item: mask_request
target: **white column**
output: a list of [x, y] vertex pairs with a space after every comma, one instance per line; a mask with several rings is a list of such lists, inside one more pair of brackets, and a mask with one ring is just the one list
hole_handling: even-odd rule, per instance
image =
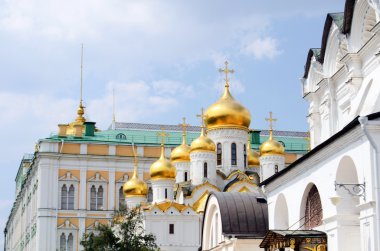
[[80, 170], [80, 181], [79, 188], [80, 186], [79, 201], [79, 209], [84, 210], [86, 209], [87, 205], [87, 188], [86, 190], [87, 184], [87, 172], [86, 168], [82, 167]]
[[114, 168], [110, 168], [109, 171], [109, 175], [108, 192], [108, 206], [107, 210], [114, 210], [115, 208], [115, 170]]

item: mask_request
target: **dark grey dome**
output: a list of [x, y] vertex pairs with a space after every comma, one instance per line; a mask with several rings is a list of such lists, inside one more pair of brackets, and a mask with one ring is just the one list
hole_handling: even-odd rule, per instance
[[265, 199], [257, 197], [257, 194], [252, 193], [224, 192], [212, 192], [210, 195], [206, 203], [206, 211], [207, 209], [207, 205], [210, 197], [215, 196], [219, 204], [222, 224], [222, 233], [226, 236], [234, 236], [237, 238], [263, 238], [268, 230], [268, 207]]

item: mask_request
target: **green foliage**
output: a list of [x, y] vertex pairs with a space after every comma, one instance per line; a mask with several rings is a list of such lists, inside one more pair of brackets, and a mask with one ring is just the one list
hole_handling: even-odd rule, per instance
[[114, 216], [111, 225], [102, 225], [96, 226], [95, 233], [84, 234], [83, 238], [80, 244], [83, 246], [85, 251], [149, 251], [158, 250], [158, 246], [155, 242], [155, 237], [151, 234], [145, 234], [144, 232], [141, 213], [139, 208], [131, 210], [123, 208], [113, 214]]

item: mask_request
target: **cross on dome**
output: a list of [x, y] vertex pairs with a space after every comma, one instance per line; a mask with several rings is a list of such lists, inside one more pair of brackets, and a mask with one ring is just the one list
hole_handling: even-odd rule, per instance
[[179, 124], [181, 127], [182, 125], [183, 135], [186, 135], [186, 129], [189, 125], [190, 127], [190, 124], [186, 124], [186, 118], [184, 117], [181, 119], [183, 120], [182, 124]]
[[229, 73], [233, 74], [234, 72], [234, 70], [233, 69], [229, 69], [228, 66], [228, 61], [225, 61], [225, 67], [224, 69], [220, 68], [219, 71], [220, 72], [225, 74], [225, 87], [229, 87], [229, 80], [228, 75]]
[[169, 134], [165, 133], [164, 131], [164, 127], [161, 127], [161, 132], [157, 133], [157, 136], [160, 137], [161, 137], [161, 146], [163, 146], [165, 141], [165, 137], [169, 137]]
[[201, 118], [201, 127], [204, 128], [205, 126], [205, 122], [204, 122], [207, 117], [208, 116], [204, 114], [204, 108], [201, 108], [201, 114], [197, 114], [196, 116], [200, 118]]
[[269, 122], [270, 140], [271, 139], [273, 138], [273, 122], [276, 122], [277, 120], [278, 119], [274, 118], [273, 119], [272, 112], [269, 112], [269, 116], [270, 114], [269, 118], [264, 119]]

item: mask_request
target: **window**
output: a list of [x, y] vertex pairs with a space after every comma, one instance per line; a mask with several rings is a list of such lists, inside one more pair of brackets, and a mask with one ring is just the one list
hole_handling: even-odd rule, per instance
[[305, 216], [305, 229], [312, 229], [321, 225], [322, 225], [323, 221], [323, 211], [319, 193], [317, 187], [313, 185], [308, 194], [307, 201], [306, 199]]
[[126, 135], [122, 133], [120, 133], [116, 135], [116, 139], [122, 140], [126, 140]]
[[64, 210], [72, 210], [74, 209], [75, 193], [75, 189], [74, 185], [71, 185], [68, 190], [66, 184], [64, 184], [61, 189], [61, 209]]
[[119, 190], [119, 209], [124, 207], [125, 205], [125, 197], [123, 191], [123, 186], [121, 186]]
[[188, 173], [186, 171], [184, 174], [184, 181], [187, 181], [188, 179]]
[[73, 240], [73, 236], [71, 232], [68, 237], [67, 244], [67, 251], [73, 251], [73, 243], [74, 245]]
[[66, 251], [66, 238], [65, 233], [62, 233], [60, 237], [60, 251]]
[[103, 210], [103, 188], [101, 185], [98, 189], [97, 196], [97, 210]]
[[72, 233], [69, 234], [67, 240], [65, 233], [63, 233], [60, 235], [60, 239], [59, 250], [62, 251], [73, 251], [74, 249], [74, 237]]
[[275, 165], [275, 169], [274, 167], [275, 171], [274, 169], [275, 173], [278, 173], [279, 169], [278, 171], [278, 165]]
[[245, 143], [244, 146], [244, 167], [247, 167], [247, 149]]
[[231, 146], [231, 165], [237, 165], [236, 152], [236, 143], [232, 143]]
[[174, 224], [169, 224], [169, 234], [174, 234]]
[[71, 185], [69, 189], [68, 198], [68, 204], [67, 209], [72, 210], [74, 209], [74, 201], [75, 197], [74, 192], [75, 194], [75, 189], [73, 185]]
[[165, 188], [165, 198], [166, 200], [168, 196], [167, 189], [168, 188]]
[[217, 146], [217, 165], [221, 165], [222, 163], [222, 148], [221, 143], [218, 143]]
[[101, 186], [100, 185], [98, 189], [95, 188], [95, 185], [93, 185], [90, 190], [90, 210], [103, 210], [103, 187]]
[[207, 168], [207, 161], [206, 163], [205, 161], [203, 170], [204, 178], [207, 178], [208, 171]]
[[62, 210], [66, 210], [67, 208], [67, 200], [68, 198], [67, 189], [66, 185], [63, 185], [61, 189], [61, 208]]

